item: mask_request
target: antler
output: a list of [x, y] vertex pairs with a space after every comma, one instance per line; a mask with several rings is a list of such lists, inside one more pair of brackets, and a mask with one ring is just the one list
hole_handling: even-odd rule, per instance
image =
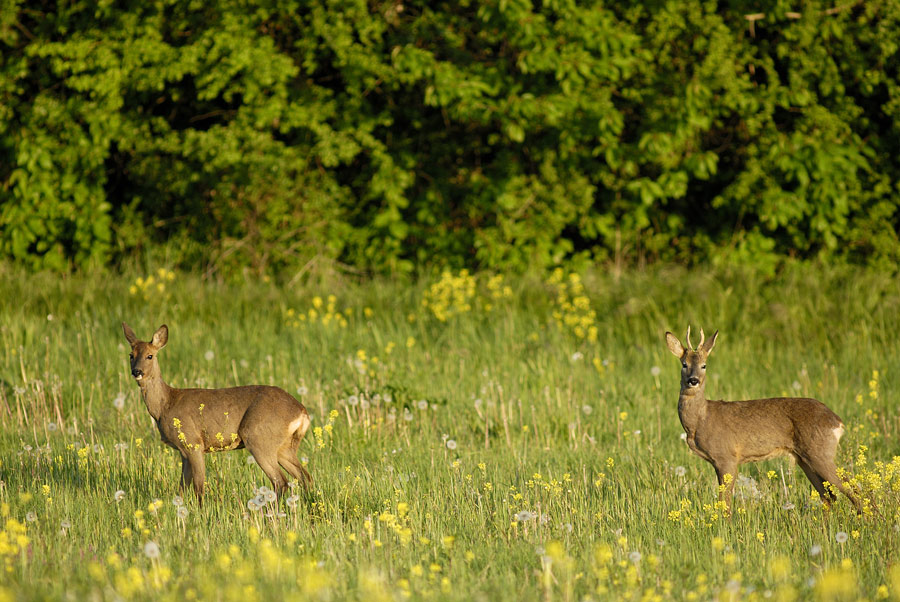
[[699, 344], [698, 343], [698, 348], [702, 348], [703, 345], [705, 340], [705, 336], [702, 328], [701, 327], [700, 334], [701, 338]]
[[687, 329], [686, 340], [689, 349], [693, 349], [693, 346], [690, 340], [691, 333], [691, 329], [690, 324]]

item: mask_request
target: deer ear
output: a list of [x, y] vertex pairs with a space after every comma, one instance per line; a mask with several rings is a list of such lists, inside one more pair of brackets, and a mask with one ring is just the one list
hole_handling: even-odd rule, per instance
[[666, 340], [667, 346], [671, 353], [677, 357], [681, 358], [684, 354], [684, 348], [678, 338], [670, 332], [666, 332]]
[[124, 330], [124, 335], [129, 344], [133, 346], [137, 339], [137, 338], [133, 330], [124, 322], [122, 322], [123, 332]]
[[709, 339], [705, 341], [701, 347], [708, 355], [712, 351], [717, 339], [718, 331], [715, 332]]
[[168, 329], [166, 325], [162, 325], [154, 334], [151, 341], [151, 344], [158, 349], [162, 348], [166, 345], [168, 338]]

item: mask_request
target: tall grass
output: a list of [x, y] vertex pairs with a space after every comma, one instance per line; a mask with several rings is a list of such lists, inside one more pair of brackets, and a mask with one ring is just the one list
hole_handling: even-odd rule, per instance
[[[900, 287], [894, 278], [879, 273], [823, 266], [793, 266], [772, 280], [751, 272], [666, 269], [628, 273], [493, 280], [463, 274], [417, 283], [336, 281], [326, 286], [280, 287], [262, 281], [235, 287], [164, 273], [59, 277], [28, 274], [0, 265], [0, 514], [1, 599], [440, 599], [448, 600], [874, 598], [900, 594], [897, 561], [899, 475], [897, 402]], [[844, 499], [827, 511], [814, 499], [806, 477], [785, 459], [744, 466], [731, 520], [715, 510], [715, 472], [683, 444], [676, 406], [680, 368], [663, 343], [666, 329], [681, 335], [688, 324], [721, 334], [709, 368], [708, 395], [725, 400], [780, 395], [815, 396], [830, 406], [849, 425], [838, 460], [877, 510], [859, 518]], [[172, 386], [225, 386], [254, 383], [277, 384], [301, 399], [315, 419], [300, 452], [315, 480], [313, 488], [254, 512], [247, 504], [268, 481], [243, 451], [207, 456], [208, 490], [203, 509], [187, 494], [178, 508], [179, 458], [161, 443], [128, 370], [123, 319], [145, 339], [163, 322], [170, 327], [170, 342], [159, 358], [163, 375]]]

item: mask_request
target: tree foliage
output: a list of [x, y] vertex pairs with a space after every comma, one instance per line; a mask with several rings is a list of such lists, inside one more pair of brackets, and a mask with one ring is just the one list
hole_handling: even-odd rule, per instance
[[452, 2], [329, 0], [111, 3], [3, 1], [0, 10], [0, 253], [40, 269], [100, 265], [163, 244], [173, 260], [227, 273], [242, 269], [300, 270], [322, 260], [374, 271], [406, 271], [426, 263], [519, 269], [571, 260], [706, 259], [770, 264], [782, 256], [827, 256], [894, 265], [900, 255], [898, 212], [900, 82], [900, 4], [893, 0], [832, 4], [681, 0], [634, 3], [505, 0]]

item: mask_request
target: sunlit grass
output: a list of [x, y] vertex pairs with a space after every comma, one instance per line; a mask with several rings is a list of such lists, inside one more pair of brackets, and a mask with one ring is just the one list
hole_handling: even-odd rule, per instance
[[[30, 275], [0, 266], [0, 471], [1, 599], [315, 599], [795, 599], [875, 599], [897, 594], [900, 577], [896, 570], [900, 461], [896, 461], [899, 286], [889, 277], [846, 269], [794, 267], [771, 282], [751, 273], [660, 270], [619, 275], [553, 273], [544, 278], [513, 278], [490, 274], [447, 273], [417, 284], [336, 282], [290, 289], [257, 282], [234, 288], [154, 268], [122, 277]], [[874, 510], [859, 518], [845, 499], [825, 512], [802, 473], [785, 460], [742, 467], [731, 520], [715, 505], [715, 472], [684, 446], [677, 414], [678, 368], [662, 341], [666, 329], [681, 333], [688, 323], [722, 331], [710, 364], [709, 396], [728, 399], [781, 395], [816, 396], [848, 423], [838, 462]], [[315, 420], [299, 452], [316, 482], [308, 493], [296, 489], [279, 504], [267, 500], [267, 480], [245, 451], [207, 455], [207, 498], [201, 510], [189, 494], [177, 498], [180, 460], [161, 443], [128, 371], [122, 319], [146, 338], [163, 322], [170, 328], [170, 342], [159, 358], [163, 375], [174, 386], [221, 386], [258, 383], [279, 385], [304, 402]]]

